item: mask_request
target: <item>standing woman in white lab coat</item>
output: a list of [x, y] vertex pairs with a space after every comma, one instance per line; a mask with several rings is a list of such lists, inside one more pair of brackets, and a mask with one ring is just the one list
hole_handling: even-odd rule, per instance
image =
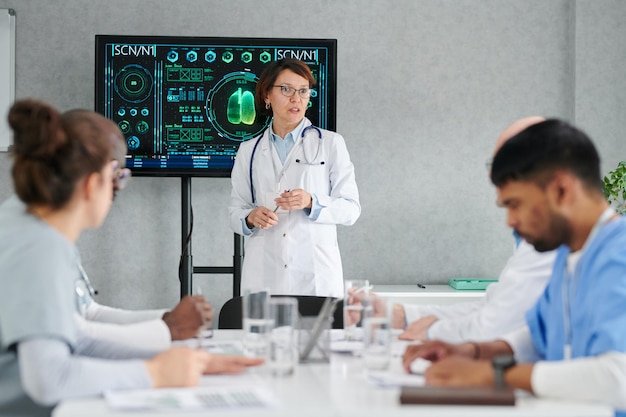
[[343, 297], [343, 271], [336, 233], [336, 224], [351, 225], [358, 219], [361, 209], [354, 171], [343, 137], [337, 133], [317, 128], [304, 116], [315, 81], [310, 69], [303, 61], [284, 59], [269, 64], [261, 75], [256, 87], [255, 102], [257, 117], [272, 116], [270, 126], [258, 137], [241, 143], [232, 172], [232, 189], [229, 210], [231, 228], [246, 238], [241, 290], [268, 288], [272, 294], [309, 295]]

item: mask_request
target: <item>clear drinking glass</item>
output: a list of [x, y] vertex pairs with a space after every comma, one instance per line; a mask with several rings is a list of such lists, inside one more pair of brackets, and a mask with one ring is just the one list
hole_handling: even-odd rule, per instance
[[343, 306], [344, 320], [344, 331], [346, 340], [361, 340], [362, 336], [362, 328], [363, 308], [366, 303], [371, 287], [368, 280], [346, 280], [344, 287], [344, 302]]
[[273, 325], [271, 332], [269, 358], [268, 364], [271, 371], [274, 375], [280, 376], [284, 376], [293, 374], [298, 358], [298, 342], [297, 338], [298, 318], [298, 299], [291, 297], [277, 297], [270, 300], [270, 314], [272, 319]]
[[[196, 303], [196, 308], [201, 315], [202, 323], [198, 330], [196, 337], [197, 339], [197, 347], [199, 350], [202, 346], [202, 341], [207, 338], [211, 338], [213, 335], [213, 331], [211, 327], [211, 320], [208, 320], [204, 314], [202, 307], [202, 303]], [[196, 295], [204, 295], [200, 286], [196, 285], [193, 294]]]
[[268, 355], [270, 338], [272, 326], [272, 319], [270, 315], [270, 294], [269, 290], [254, 291], [246, 290], [242, 298], [243, 322], [243, 329], [244, 333], [243, 340], [244, 355], [252, 357], [259, 357], [267, 359]]
[[392, 313], [392, 302], [382, 297], [376, 297], [375, 301], [375, 306], [364, 310], [363, 317], [363, 344], [362, 357], [366, 368], [370, 370], [383, 370], [389, 367], [391, 355], [392, 333], [391, 325]]

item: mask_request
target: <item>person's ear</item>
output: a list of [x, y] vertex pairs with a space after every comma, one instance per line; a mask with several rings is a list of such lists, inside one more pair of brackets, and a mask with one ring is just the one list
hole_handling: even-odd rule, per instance
[[556, 206], [562, 206], [571, 203], [574, 196], [575, 190], [574, 177], [570, 174], [563, 171], [556, 171], [548, 186], [549, 195]]
[[100, 188], [103, 180], [102, 174], [98, 172], [92, 172], [85, 177], [82, 181], [82, 190], [85, 200], [91, 200], [96, 195]]

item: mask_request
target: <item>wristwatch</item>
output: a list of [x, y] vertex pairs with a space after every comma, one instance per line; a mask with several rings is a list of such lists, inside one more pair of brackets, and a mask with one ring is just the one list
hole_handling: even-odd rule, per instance
[[504, 376], [505, 372], [510, 368], [516, 365], [516, 361], [513, 355], [499, 355], [492, 358], [492, 365], [494, 372], [494, 382], [496, 387], [501, 388], [506, 387]]

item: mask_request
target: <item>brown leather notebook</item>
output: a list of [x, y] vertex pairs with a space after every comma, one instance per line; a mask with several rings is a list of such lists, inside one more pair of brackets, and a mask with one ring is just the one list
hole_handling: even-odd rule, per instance
[[486, 387], [437, 387], [427, 386], [421, 387], [405, 386], [401, 389], [400, 404], [426, 404], [449, 405], [489, 405], [510, 406], [515, 405], [515, 395], [513, 389]]

